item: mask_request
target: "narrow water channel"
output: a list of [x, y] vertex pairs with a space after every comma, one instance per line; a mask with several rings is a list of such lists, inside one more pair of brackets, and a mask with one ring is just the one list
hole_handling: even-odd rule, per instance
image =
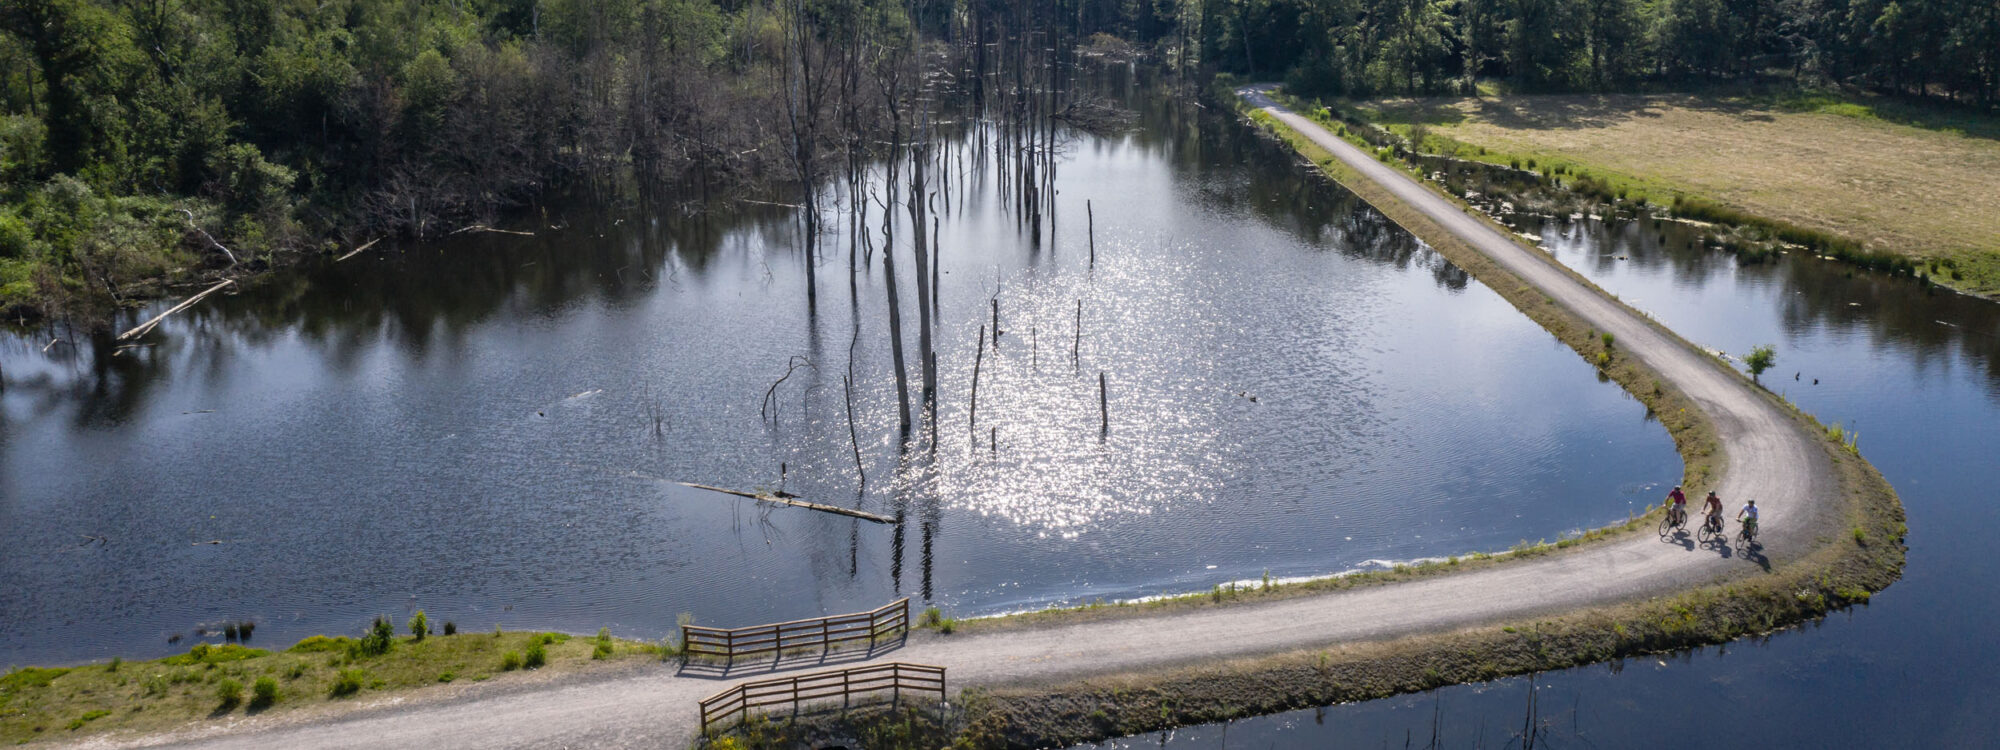
[[[389, 248], [272, 279], [174, 318], [134, 348], [56, 330], [0, 338], [0, 665], [164, 655], [225, 620], [256, 620], [255, 645], [282, 647], [311, 633], [356, 633], [374, 615], [426, 610], [434, 622], [665, 637], [683, 612], [705, 624], [731, 626], [870, 608], [904, 594], [962, 616], [1202, 589], [1231, 581], [1322, 574], [1560, 537], [1637, 512], [1681, 474], [1669, 440], [1642, 408], [1484, 287], [1227, 117], [1116, 76], [1104, 88], [1139, 114], [1131, 133], [1070, 138], [1057, 178], [1057, 240], [1031, 244], [975, 158], [951, 187], [951, 213], [935, 229], [942, 251], [937, 436], [898, 441], [880, 252], [849, 283], [846, 232], [817, 255], [818, 307], [808, 311], [796, 217], [771, 205], [711, 203], [707, 212], [617, 195], [515, 224], [533, 237], [491, 234]], [[767, 510], [681, 483], [776, 489], [905, 519], [893, 528], [796, 509]], [[916, 344], [908, 227], [896, 227], [906, 337]], [[996, 299], [1003, 331], [997, 348], [976, 353]], [[1109, 432], [1099, 430], [1098, 372], [1108, 381]], [[845, 387], [851, 351], [856, 441], [850, 441]], [[980, 367], [977, 424], [969, 410], [974, 362]]]
[[1989, 672], [2000, 660], [1991, 625], [2000, 617], [2000, 586], [1991, 563], [1993, 540], [2000, 537], [2000, 459], [2000, 306], [1794, 253], [1755, 265], [1690, 246], [1691, 233], [1672, 226], [1559, 221], [1530, 227], [1557, 258], [1699, 345], [1740, 356], [1756, 346], [1775, 343], [1779, 361], [1765, 383], [1823, 421], [1859, 431], [1861, 452], [1896, 486], [1908, 514], [1910, 552], [1904, 578], [1863, 607], [1775, 635], [1677, 655], [1636, 659], [1536, 676], [1537, 712], [1529, 717], [1530, 680], [1523, 677], [1365, 703], [1329, 707], [1102, 743], [1101, 748], [1300, 748], [1413, 746], [1518, 748], [1531, 725], [1540, 745], [1606, 747], [1988, 747], [2000, 697]]

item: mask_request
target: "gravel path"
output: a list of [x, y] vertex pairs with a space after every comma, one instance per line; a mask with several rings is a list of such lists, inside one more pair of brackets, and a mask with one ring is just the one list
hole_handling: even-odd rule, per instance
[[[1528, 249], [1316, 125], [1277, 106], [1257, 90], [1240, 93], [1446, 227], [1601, 330], [1615, 334], [1620, 350], [1640, 358], [1709, 413], [1728, 461], [1717, 489], [1733, 511], [1743, 498], [1756, 498], [1765, 509], [1763, 556], [1729, 555], [1641, 532], [1557, 555], [1527, 559], [1467, 573], [1285, 600], [1070, 625], [1007, 629], [983, 634], [914, 634], [906, 643], [857, 661], [907, 661], [947, 666], [952, 687], [1046, 682], [1407, 635], [1525, 618], [1671, 592], [1794, 557], [1808, 551], [1835, 494], [1823, 454], [1805, 428], [1712, 359], [1663, 334], [1629, 310], [1563, 271], [1540, 252]], [[358, 710], [251, 719], [142, 739], [98, 740], [100, 746], [181, 745], [226, 748], [422, 747], [428, 749], [512, 747], [680, 747], [696, 734], [696, 701], [741, 680], [769, 676], [769, 671], [741, 671], [727, 679], [681, 674], [664, 665], [611, 676], [577, 677], [530, 685], [488, 684], [378, 701]], [[1209, 636], [1225, 628], [1235, 636], [1224, 643]]]

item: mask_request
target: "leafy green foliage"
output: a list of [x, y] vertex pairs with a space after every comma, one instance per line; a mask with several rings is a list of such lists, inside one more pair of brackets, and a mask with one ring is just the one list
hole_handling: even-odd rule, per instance
[[279, 697], [279, 689], [276, 680], [267, 676], [256, 678], [252, 689], [253, 695], [252, 706], [261, 708], [275, 703]]
[[1776, 364], [1775, 345], [1756, 346], [1749, 354], [1744, 357], [1744, 363], [1755, 379]]
[[244, 689], [241, 683], [233, 679], [223, 679], [216, 685], [216, 696], [222, 707], [227, 708], [233, 707], [241, 701]]

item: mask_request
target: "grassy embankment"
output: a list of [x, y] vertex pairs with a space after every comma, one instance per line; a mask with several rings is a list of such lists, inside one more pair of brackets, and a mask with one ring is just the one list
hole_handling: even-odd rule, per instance
[[0, 678], [0, 743], [19, 744], [41, 740], [68, 741], [97, 733], [140, 733], [181, 729], [211, 720], [304, 710], [337, 710], [379, 694], [458, 683], [528, 679], [523, 673], [551, 674], [659, 658], [672, 652], [659, 644], [616, 639], [601, 631], [597, 638], [574, 638], [564, 634], [510, 631], [462, 632], [453, 635], [395, 636], [392, 629], [359, 638], [314, 636], [278, 653], [234, 644], [195, 644], [188, 653], [150, 661], [110, 661], [68, 668], [19, 668]]
[[2000, 212], [1993, 209], [1993, 196], [2000, 195], [2000, 118], [1878, 99], [1804, 93], [1752, 94], [1521, 95], [1334, 103], [1337, 108], [1411, 140], [1417, 151], [1531, 170], [1574, 186], [1580, 175], [1591, 179], [1593, 189], [1670, 209], [1678, 217], [1745, 227], [1755, 234], [1881, 269], [1892, 259], [1908, 259], [1916, 273], [1971, 294], [2000, 295]]
[[[1839, 513], [1818, 522], [1820, 545], [1801, 558], [1775, 562], [1768, 572], [1735, 577], [1675, 595], [1522, 621], [1211, 664], [1100, 677], [1073, 683], [969, 690], [945, 712], [880, 707], [844, 714], [814, 714], [799, 722], [750, 721], [742, 732], [713, 739], [717, 747], [786, 747], [804, 737], [852, 737], [881, 748], [960, 747], [1046, 747], [1339, 702], [1365, 700], [1438, 687], [1723, 642], [1796, 624], [1867, 600], [1901, 576], [1906, 528], [1896, 493], [1842, 434], [1764, 391], [1821, 440], [1825, 468], [1837, 477]], [[1722, 467], [1712, 425], [1679, 394], [1559, 305], [1301, 136], [1267, 116], [1246, 110], [1246, 114], [1338, 181], [1485, 283], [1649, 407], [1667, 428], [1686, 464], [1686, 482], [1698, 487]], [[926, 625], [951, 631], [1057, 623], [1284, 596], [1466, 571], [1522, 555], [1562, 554], [1581, 545], [1629, 534], [1650, 524], [1642, 520], [1596, 530], [1583, 539], [1523, 546], [1504, 555], [1455, 558], [1387, 571], [1298, 584], [1210, 592], [1137, 605], [1099, 605], [964, 623], [929, 614]]]

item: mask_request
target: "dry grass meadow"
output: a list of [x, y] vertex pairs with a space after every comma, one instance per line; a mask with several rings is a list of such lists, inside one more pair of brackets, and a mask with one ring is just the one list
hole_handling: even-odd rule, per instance
[[1764, 217], [1834, 232], [1865, 243], [1869, 249], [1925, 258], [1951, 259], [1980, 270], [2000, 259], [2000, 123], [1991, 118], [1918, 112], [1888, 104], [1827, 97], [1740, 97], [1687, 94], [1517, 95], [1470, 98], [1385, 100], [1360, 104], [1364, 114], [1408, 135], [1416, 125], [1438, 145], [1457, 146], [1463, 156], [1502, 163], [1517, 160], [1581, 168], [1659, 203], [1670, 203], [1676, 191], [1715, 201]]

